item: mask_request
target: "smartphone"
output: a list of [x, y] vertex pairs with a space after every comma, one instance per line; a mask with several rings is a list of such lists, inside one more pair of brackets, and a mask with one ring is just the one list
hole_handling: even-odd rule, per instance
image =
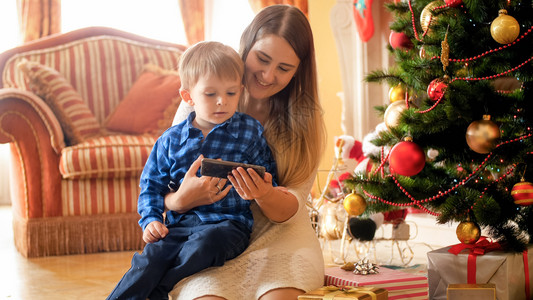
[[201, 176], [209, 176], [221, 178], [227, 178], [228, 175], [231, 174], [232, 170], [238, 167], [242, 167], [245, 169], [250, 168], [254, 169], [257, 174], [262, 178], [263, 178], [265, 174], [266, 168], [262, 166], [235, 162], [219, 160], [207, 158], [203, 158], [201, 164]]

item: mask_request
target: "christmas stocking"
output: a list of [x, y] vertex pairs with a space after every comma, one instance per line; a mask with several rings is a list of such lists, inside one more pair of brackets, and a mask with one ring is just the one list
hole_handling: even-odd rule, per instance
[[374, 32], [374, 27], [372, 13], [371, 8], [373, 0], [354, 0], [353, 4], [354, 8], [354, 17], [357, 29], [360, 37], [363, 42], [367, 42], [372, 36]]

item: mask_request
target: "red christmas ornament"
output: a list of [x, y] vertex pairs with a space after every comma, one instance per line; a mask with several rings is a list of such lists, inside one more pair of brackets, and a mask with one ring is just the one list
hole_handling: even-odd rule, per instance
[[430, 100], [435, 101], [439, 100], [446, 91], [446, 90], [448, 86], [446, 82], [441, 78], [437, 78], [432, 81], [428, 86], [427, 91], [428, 96]]
[[412, 176], [417, 174], [424, 168], [425, 164], [425, 156], [420, 146], [410, 140], [408, 137], [406, 140], [395, 145], [391, 150], [389, 158], [389, 166], [391, 173], [400, 175], [405, 176]]
[[389, 42], [390, 44], [393, 49], [397, 49], [410, 50], [413, 46], [413, 44], [409, 38], [405, 33], [401, 32], [399, 32], [391, 31], [389, 38]]
[[445, 0], [446, 5], [451, 7], [455, 7], [460, 5], [462, 4], [462, 0]]
[[514, 185], [511, 192], [511, 196], [513, 197], [514, 201], [515, 204], [523, 206], [528, 206], [533, 204], [533, 184], [522, 179], [522, 181]]

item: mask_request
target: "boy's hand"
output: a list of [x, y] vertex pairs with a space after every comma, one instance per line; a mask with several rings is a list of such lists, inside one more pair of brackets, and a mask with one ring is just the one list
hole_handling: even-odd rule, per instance
[[194, 162], [186, 173], [177, 193], [170, 193], [165, 196], [165, 208], [171, 210], [181, 213], [184, 213], [193, 208], [199, 206], [212, 204], [223, 199], [229, 192], [232, 186], [230, 185], [226, 185], [227, 180], [208, 176], [203, 176], [199, 177], [196, 175], [201, 165], [201, 161], [204, 155], [200, 155]]
[[143, 233], [143, 238], [144, 242], [149, 243], [153, 243], [158, 241], [163, 238], [167, 235], [169, 230], [168, 229], [165, 225], [158, 221], [153, 221], [147, 225]]

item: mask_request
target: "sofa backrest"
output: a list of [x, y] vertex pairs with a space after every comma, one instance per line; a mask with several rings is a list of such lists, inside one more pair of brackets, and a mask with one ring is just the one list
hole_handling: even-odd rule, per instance
[[53, 68], [63, 75], [81, 95], [99, 122], [103, 123], [105, 119], [114, 109], [125, 96], [145, 64], [153, 64], [169, 70], [176, 70], [179, 58], [185, 48], [178, 45], [174, 47], [134, 40], [120, 36], [106, 35], [99, 35], [79, 39], [45, 48], [16, 53], [7, 59], [1, 72], [2, 78], [2, 84], [4, 88], [10, 87], [26, 90], [30, 90], [23, 73], [17, 69], [17, 64], [24, 59], [35, 61]]

